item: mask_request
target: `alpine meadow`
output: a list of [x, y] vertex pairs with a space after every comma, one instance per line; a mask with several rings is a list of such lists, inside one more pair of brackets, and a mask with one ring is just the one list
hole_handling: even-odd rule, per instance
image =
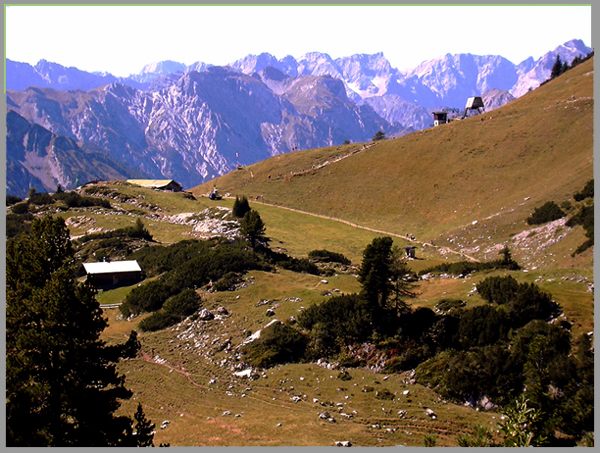
[[590, 447], [594, 445], [594, 212], [593, 127], [594, 51], [576, 38], [537, 58], [514, 64], [499, 55], [448, 54], [407, 71], [395, 70], [382, 53], [335, 58], [313, 51], [300, 58], [251, 54], [226, 66], [162, 60], [126, 78], [41, 60], [36, 65], [7, 59], [6, 338], [6, 445], [10, 447], [261, 446]]

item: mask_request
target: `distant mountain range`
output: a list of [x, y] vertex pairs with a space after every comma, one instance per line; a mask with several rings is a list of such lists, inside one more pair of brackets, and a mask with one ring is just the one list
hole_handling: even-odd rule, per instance
[[[72, 141], [71, 154], [91, 150], [123, 168], [134, 168], [141, 176], [177, 178], [184, 186], [192, 186], [243, 165], [292, 150], [339, 144], [345, 141], [367, 141], [380, 129], [390, 136], [403, 134], [431, 126], [431, 111], [443, 108], [462, 108], [468, 96], [483, 95], [488, 109], [502, 105], [536, 87], [548, 78], [557, 55], [567, 62], [592, 52], [581, 40], [571, 40], [535, 61], [531, 58], [516, 65], [501, 56], [461, 54], [447, 55], [423, 63], [407, 73], [394, 69], [382, 53], [332, 59], [327, 53], [311, 52], [299, 59], [289, 56], [279, 59], [269, 54], [250, 55], [223, 68], [200, 62], [187, 66], [172, 60], [146, 65], [140, 73], [123, 78], [104, 73], [91, 73], [42, 60], [34, 66], [6, 60], [8, 107], [32, 125], [39, 125], [51, 134]], [[53, 179], [33, 177], [22, 152], [14, 148], [17, 141], [8, 142], [8, 163], [20, 171], [9, 172], [9, 178], [17, 178], [10, 186], [22, 194], [28, 184], [45, 190]], [[70, 187], [76, 182], [64, 177], [60, 185]], [[6, 119], [10, 131], [19, 122]]]

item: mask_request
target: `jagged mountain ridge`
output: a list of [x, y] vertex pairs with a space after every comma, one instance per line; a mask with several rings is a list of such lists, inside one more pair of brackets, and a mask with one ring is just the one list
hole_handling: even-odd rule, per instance
[[[530, 57], [517, 65], [498, 55], [448, 54], [422, 63], [412, 70], [404, 73], [393, 67], [381, 52], [374, 54], [360, 54], [334, 59], [324, 52], [310, 52], [298, 59], [289, 55], [279, 59], [268, 53], [247, 56], [232, 63], [230, 67], [244, 74], [251, 75], [271, 66], [292, 78], [301, 75], [328, 75], [343, 80], [349, 97], [355, 101], [387, 94], [394, 94], [402, 97], [406, 101], [416, 102], [426, 107], [442, 105], [459, 107], [451, 95], [458, 82], [477, 94], [481, 94], [490, 89], [506, 89], [517, 98], [549, 77], [551, 67], [557, 55], [569, 63], [577, 56], [585, 56], [592, 50], [580, 40], [574, 39], [560, 45], [537, 60]], [[42, 60], [36, 66], [7, 60], [7, 89], [21, 90], [30, 86], [88, 90], [116, 81], [138, 88], [147, 88], [150, 83], [169, 75], [192, 71], [200, 72], [209, 69], [210, 64], [199, 62], [189, 65], [169, 60], [148, 64], [138, 73], [125, 78], [116, 77], [109, 74], [89, 73]], [[462, 94], [458, 101], [463, 102]]]
[[337, 144], [345, 140], [366, 141], [378, 130], [389, 130], [391, 126], [368, 106], [358, 106], [346, 98], [342, 82], [330, 77], [312, 77], [294, 79], [281, 96], [275, 94], [259, 78], [248, 76], [222, 67], [213, 67], [203, 72], [188, 72], [167, 87], [154, 90], [140, 90], [117, 83], [86, 92], [31, 88], [24, 91], [8, 92], [7, 105], [32, 123], [38, 124], [56, 134], [105, 150], [111, 158], [152, 177], [165, 177], [177, 179], [185, 186], [191, 186], [236, 168], [292, 149]]
[[31, 186], [39, 191], [55, 191], [59, 183], [62, 187], [72, 187], [80, 183], [95, 179], [122, 179], [133, 172], [125, 168], [98, 152], [82, 148], [72, 139], [54, 134], [39, 125], [31, 123], [14, 111], [9, 111], [7, 115], [7, 193], [19, 196], [25, 196]]
[[399, 135], [431, 126], [431, 110], [451, 106], [462, 108], [465, 98], [483, 92], [488, 110], [514, 99], [509, 90], [521, 83], [519, 90], [548, 78], [556, 53], [567, 62], [589, 50], [581, 41], [573, 39], [536, 61], [530, 58], [516, 66], [500, 56], [448, 55], [422, 64], [405, 75], [392, 67], [382, 53], [370, 55], [363, 54], [335, 59], [315, 51], [298, 60], [290, 56], [278, 59], [268, 53], [247, 57], [224, 69], [199, 62], [186, 67], [180, 63], [169, 61], [148, 65], [138, 75], [120, 80], [108, 74], [93, 74], [47, 62], [33, 66], [7, 61], [9, 89], [16, 76], [22, 85], [28, 79], [43, 86], [58, 86], [61, 90], [102, 84], [106, 87], [74, 93], [33, 88], [20, 92], [9, 92], [8, 105], [33, 123], [38, 123], [55, 134], [65, 136], [107, 152], [109, 156], [149, 176], [176, 178], [186, 185], [193, 185], [243, 165], [288, 151], [370, 139], [375, 131], [384, 130], [388, 136]]

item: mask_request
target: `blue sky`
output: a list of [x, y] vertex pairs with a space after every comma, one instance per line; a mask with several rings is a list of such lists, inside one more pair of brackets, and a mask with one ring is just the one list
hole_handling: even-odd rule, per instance
[[6, 56], [10, 59], [35, 64], [40, 58], [89, 71], [105, 71], [120, 76], [136, 73], [147, 63], [169, 59], [188, 64], [198, 61], [220, 65], [230, 63], [246, 55], [268, 52], [280, 58], [289, 54], [297, 58], [310, 51], [327, 52], [334, 58], [359, 53], [373, 53], [382, 51], [394, 67], [404, 70], [416, 67], [420, 62], [448, 53], [500, 54], [516, 64], [530, 56], [536, 58], [569, 39], [579, 38], [591, 47], [591, 6], [402, 6], [345, 6], [8, 6], [6, 10]]

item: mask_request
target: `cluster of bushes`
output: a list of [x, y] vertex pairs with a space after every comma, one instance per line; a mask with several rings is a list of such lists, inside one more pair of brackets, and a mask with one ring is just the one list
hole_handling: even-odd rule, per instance
[[593, 430], [593, 378], [593, 355], [585, 336], [580, 339], [580, 346], [572, 354], [570, 333], [561, 327], [538, 320], [533, 320], [511, 334], [506, 340], [487, 345], [461, 350], [446, 350], [418, 366], [416, 376], [418, 382], [431, 386], [444, 396], [458, 402], [469, 401], [473, 403], [486, 396], [497, 404], [507, 405], [525, 390], [524, 394], [534, 407], [542, 412], [546, 424], [544, 428], [551, 440], [555, 427], [570, 435], [581, 436], [586, 432]]
[[76, 192], [70, 191], [64, 192], [59, 185], [59, 190], [52, 195], [48, 193], [35, 191], [35, 189], [31, 189], [28, 195], [28, 203], [36, 205], [47, 205], [52, 204], [57, 201], [61, 201], [70, 208], [75, 207], [87, 207], [98, 206], [106, 208], [110, 208], [111, 206], [107, 200], [95, 197], [81, 196]]
[[33, 188], [29, 193], [28, 202], [35, 205], [46, 205], [54, 203], [55, 200], [53, 198], [50, 194], [42, 192], [36, 192]]
[[103, 207], [109, 209], [111, 208], [110, 202], [107, 200], [101, 198], [85, 196], [81, 196], [76, 192], [69, 191], [67, 192], [58, 192], [52, 195], [52, 201], [61, 201], [66, 204], [69, 208], [78, 207], [91, 207], [96, 206]]
[[[160, 278], [136, 288], [127, 295], [125, 302], [119, 307], [125, 316], [159, 310], [168, 298], [177, 294], [187, 288], [196, 288], [204, 285], [212, 281], [217, 281], [229, 272], [242, 273], [252, 269], [268, 269], [258, 256], [240, 243], [213, 243], [212, 248], [209, 244], [203, 247], [203, 253], [195, 253], [186, 260], [170, 267]], [[185, 253], [186, 247], [168, 250], [165, 257], [173, 254], [178, 255], [180, 260]], [[193, 242], [188, 242], [187, 247], [195, 249]], [[154, 259], [161, 254], [154, 251]], [[159, 261], [158, 267], [162, 266]]]
[[253, 366], [260, 367], [270, 367], [278, 364], [301, 361], [304, 357], [308, 342], [307, 337], [289, 325], [282, 323], [275, 323], [262, 330], [260, 338], [243, 347], [243, 351], [245, 355], [245, 360]]
[[527, 224], [532, 225], [538, 225], [562, 218], [567, 214], [553, 201], [548, 201], [541, 206], [534, 209], [533, 213], [526, 219]]
[[499, 269], [518, 270], [522, 267], [512, 258], [509, 249], [506, 247], [499, 253], [503, 256], [499, 259], [486, 262], [476, 262], [464, 261], [448, 263], [443, 263], [423, 270], [419, 272], [419, 276], [431, 273], [446, 273], [452, 275], [467, 275], [473, 272], [487, 270]]
[[22, 201], [22, 200], [20, 197], [8, 194], [6, 196], [6, 206], [11, 206]]
[[140, 265], [148, 276], [152, 277], [176, 268], [180, 266], [194, 257], [206, 253], [219, 242], [215, 240], [202, 241], [196, 240], [183, 240], [168, 246], [162, 246], [158, 245], [144, 248], [134, 253], [131, 258], [137, 260]]
[[[559, 314], [560, 306], [534, 284], [520, 283], [510, 276], [486, 278], [476, 287], [488, 304], [467, 309], [460, 300], [440, 300], [440, 315], [425, 307], [414, 309], [389, 303], [394, 297], [389, 279], [370, 278], [382, 274], [392, 278], [394, 265], [390, 239], [377, 237], [365, 250], [361, 272], [362, 293], [333, 297], [306, 309], [298, 316], [297, 325], [269, 329], [268, 340], [256, 342], [245, 351], [256, 366], [269, 366], [290, 361], [313, 360], [322, 357], [335, 357], [348, 366], [362, 363], [347, 354], [351, 346], [368, 341], [387, 354], [386, 372], [403, 371], [416, 368], [417, 382], [433, 387], [445, 397], [461, 403], [466, 400], [475, 403], [485, 396], [500, 405], [509, 404], [524, 393], [534, 409], [541, 413], [548, 439], [552, 439], [555, 428], [578, 437], [593, 429], [593, 354], [586, 336], [579, 339], [581, 346], [572, 350], [568, 326], [559, 323], [549, 324], [547, 320]], [[504, 249], [498, 266], [515, 266], [509, 251]]]
[[555, 78], [572, 68], [580, 64], [593, 56], [594, 52], [593, 51], [585, 56], [576, 56], [572, 61], [570, 65], [565, 61], [563, 61], [558, 54], [551, 69], [550, 78], [542, 83], [542, 85]]
[[10, 212], [6, 214], [6, 230], [7, 238], [11, 238], [16, 236], [22, 233], [27, 233], [31, 231], [31, 223], [34, 218], [33, 214], [29, 213], [26, 203], [19, 203], [13, 207], [22, 206], [26, 209], [19, 209], [18, 212]]
[[77, 244], [83, 244], [92, 240], [116, 238], [128, 238], [141, 239], [149, 241], [153, 241], [153, 237], [144, 225], [142, 221], [138, 218], [136, 221], [135, 225], [109, 231], [89, 234], [77, 239]]
[[337, 263], [345, 265], [350, 265], [351, 261], [346, 257], [342, 254], [323, 249], [321, 250], [313, 250], [308, 253], [309, 259], [316, 262], [329, 263]]
[[440, 313], [445, 314], [449, 314], [466, 306], [466, 302], [459, 299], [446, 298], [439, 300], [435, 306], [435, 310]]
[[588, 181], [581, 191], [574, 194], [573, 198], [577, 201], [583, 201], [592, 198], [592, 204], [583, 206], [579, 210], [579, 211], [566, 222], [566, 226], [572, 227], [578, 225], [583, 226], [587, 240], [576, 249], [573, 255], [581, 253], [594, 245], [594, 206], [593, 202], [594, 190], [594, 179]]
[[582, 252], [594, 245], [594, 204], [582, 207], [577, 214], [576, 214], [567, 221], [566, 225], [572, 227], [576, 225], [580, 225], [583, 226], [587, 240], [575, 250], [574, 255]]
[[512, 323], [511, 327], [519, 327], [525, 324], [530, 320], [535, 319], [547, 320], [557, 315], [560, 311], [559, 305], [553, 301], [550, 295], [540, 290], [535, 284], [527, 283], [519, 283], [513, 278], [509, 276], [507, 277], [491, 277], [484, 280], [477, 285], [477, 288], [483, 298], [491, 303], [502, 305]]
[[179, 293], [166, 299], [160, 310], [155, 312], [140, 322], [139, 327], [144, 331], [156, 331], [168, 327], [177, 323], [196, 312], [201, 306], [201, 302], [196, 292], [192, 288], [187, 288]]
[[340, 352], [342, 347], [348, 345], [365, 341], [371, 337], [374, 327], [374, 314], [372, 306], [358, 294], [333, 296], [322, 303], [313, 305], [302, 311], [298, 318], [298, 325], [307, 331], [310, 340], [307, 352], [310, 358], [330, 357]]
[[[572, 227], [579, 225], [583, 226], [587, 240], [574, 251], [573, 255], [581, 253], [594, 245], [594, 207], [593, 202], [594, 190], [594, 180], [592, 179], [587, 181], [584, 187], [573, 195], [573, 199], [578, 202], [582, 202], [591, 198], [593, 203], [580, 206], [576, 214], [567, 220], [566, 225]], [[536, 225], [541, 224], [562, 218], [566, 216], [566, 212], [561, 209], [554, 201], [549, 201], [534, 210], [532, 214], [526, 220], [529, 225]], [[569, 211], [572, 207], [568, 200], [562, 203], [563, 207]]]
[[111, 197], [116, 199], [122, 202], [126, 202], [130, 200], [134, 200], [135, 197], [117, 191], [109, 187], [100, 186], [96, 185], [86, 186], [83, 190], [86, 193], [94, 195], [99, 195], [107, 197]]
[[282, 252], [277, 252], [267, 248], [261, 248], [260, 253], [264, 256], [266, 260], [274, 265], [277, 265], [288, 270], [301, 273], [307, 273], [315, 275], [320, 275], [321, 273], [320, 269], [312, 262], [309, 259], [292, 257]]
[[591, 179], [585, 185], [583, 189], [579, 192], [575, 193], [573, 197], [575, 201], [582, 201], [588, 198], [593, 198], [594, 196], [594, 181], [595, 180]]

